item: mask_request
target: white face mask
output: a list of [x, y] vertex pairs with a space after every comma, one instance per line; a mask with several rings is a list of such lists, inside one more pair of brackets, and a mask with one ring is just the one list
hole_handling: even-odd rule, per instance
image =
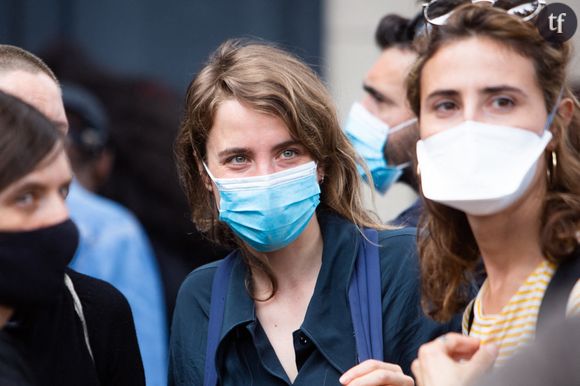
[[538, 160], [552, 137], [548, 123], [542, 135], [527, 130], [511, 127], [494, 125], [471, 121], [466, 121], [457, 126], [434, 135], [417, 143], [417, 152], [423, 193], [426, 198], [457, 209], [472, 215], [488, 215], [497, 213], [510, 206], [526, 192], [535, 175]]

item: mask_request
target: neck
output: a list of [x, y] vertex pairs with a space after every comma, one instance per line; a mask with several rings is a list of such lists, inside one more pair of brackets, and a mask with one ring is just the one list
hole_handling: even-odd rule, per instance
[[505, 294], [511, 297], [522, 283], [544, 258], [540, 242], [541, 218], [545, 188], [541, 180], [532, 186], [524, 197], [507, 209], [497, 214], [486, 216], [467, 216], [483, 259], [488, 279], [488, 294], [493, 298], [503, 298], [492, 295]]
[[[278, 283], [278, 293], [284, 293], [288, 291], [301, 286], [305, 283], [311, 283], [316, 281], [322, 262], [322, 256], [323, 242], [319, 224], [315, 214], [299, 237], [296, 240], [286, 247], [276, 251], [265, 253]], [[269, 293], [270, 289], [269, 283], [257, 270], [254, 275], [256, 287], [259, 293]]]

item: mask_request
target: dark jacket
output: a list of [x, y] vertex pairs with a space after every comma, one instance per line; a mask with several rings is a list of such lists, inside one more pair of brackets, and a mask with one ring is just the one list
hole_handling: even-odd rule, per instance
[[[341, 374], [357, 364], [355, 343], [347, 293], [361, 235], [355, 225], [335, 215], [318, 213], [318, 217], [324, 241], [321, 271], [301, 328], [294, 332], [294, 346], [299, 373], [293, 385], [339, 385], [338, 379]], [[448, 330], [450, 326], [440, 326], [424, 317], [419, 306], [419, 276], [416, 251], [416, 230], [412, 228], [379, 232], [382, 292], [384, 355], [385, 361], [399, 364], [407, 374], [421, 344]], [[216, 361], [221, 385], [286, 385], [290, 383], [255, 315], [254, 303], [245, 288], [246, 265], [239, 259], [234, 266], [227, 296], [221, 340], [217, 350]], [[192, 272], [181, 287], [174, 316], [170, 348], [169, 385], [203, 385], [203, 380], [211, 287], [217, 264], [211, 263]]]
[[20, 352], [19, 347], [9, 334], [2, 330], [0, 330], [0, 385], [21, 386], [33, 386], [33, 380], [31, 376], [31, 371], [25, 360], [22, 352]]
[[61, 386], [115, 386], [138, 386], [145, 385], [144, 373], [139, 350], [132, 316], [128, 303], [121, 293], [108, 283], [75, 272], [67, 268], [67, 274], [71, 279], [82, 305], [94, 362], [91, 358], [85, 339], [81, 320], [75, 310], [71, 293], [64, 286], [59, 298], [53, 303], [34, 310], [16, 310], [14, 316], [1, 332], [4, 336], [23, 357], [30, 372], [30, 383], [34, 385]]
[[419, 197], [412, 205], [407, 208], [402, 212], [394, 219], [389, 222], [389, 224], [394, 226], [413, 227], [417, 227], [422, 213], [424, 209], [423, 204]]

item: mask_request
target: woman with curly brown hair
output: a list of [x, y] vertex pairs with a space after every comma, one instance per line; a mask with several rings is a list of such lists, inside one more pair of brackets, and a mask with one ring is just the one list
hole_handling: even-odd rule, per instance
[[[427, 210], [420, 229], [419, 243], [422, 277], [423, 308], [435, 319], [444, 320], [467, 305], [463, 322], [464, 337], [452, 334], [424, 346], [412, 368], [420, 384], [437, 384], [438, 377], [448, 377], [442, 384], [463, 384], [491, 365], [499, 366], [533, 340], [546, 305], [548, 287], [557, 273], [577, 264], [580, 223], [580, 112], [578, 102], [566, 85], [566, 68], [571, 56], [569, 43], [552, 43], [544, 39], [530, 20], [539, 13], [543, 2], [532, 1], [510, 9], [467, 4], [446, 14], [436, 11], [443, 1], [433, 1], [424, 10], [428, 20], [435, 23], [422, 43], [418, 60], [409, 78], [408, 97], [419, 119], [421, 139], [416, 146], [423, 195]], [[567, 290], [556, 299], [557, 308], [546, 310], [557, 317], [580, 312], [580, 286], [575, 275]], [[467, 289], [482, 261], [487, 277], [475, 299], [469, 302]]]

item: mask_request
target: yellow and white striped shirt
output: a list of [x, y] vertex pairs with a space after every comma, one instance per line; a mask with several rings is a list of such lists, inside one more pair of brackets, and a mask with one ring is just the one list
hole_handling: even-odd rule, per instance
[[[535, 269], [498, 314], [485, 314], [482, 307], [482, 296], [487, 286], [487, 280], [483, 285], [473, 302], [474, 316], [472, 326], [469, 335], [480, 339], [482, 344], [495, 343], [499, 348], [499, 353], [494, 366], [500, 366], [524, 346], [534, 340], [537, 320], [540, 306], [545, 292], [550, 281], [554, 275], [557, 265], [545, 260]], [[567, 315], [580, 315], [580, 280], [578, 280], [569, 297], [567, 307]], [[463, 317], [463, 333], [467, 335], [467, 329], [469, 318], [469, 314], [472, 304], [469, 304]]]

